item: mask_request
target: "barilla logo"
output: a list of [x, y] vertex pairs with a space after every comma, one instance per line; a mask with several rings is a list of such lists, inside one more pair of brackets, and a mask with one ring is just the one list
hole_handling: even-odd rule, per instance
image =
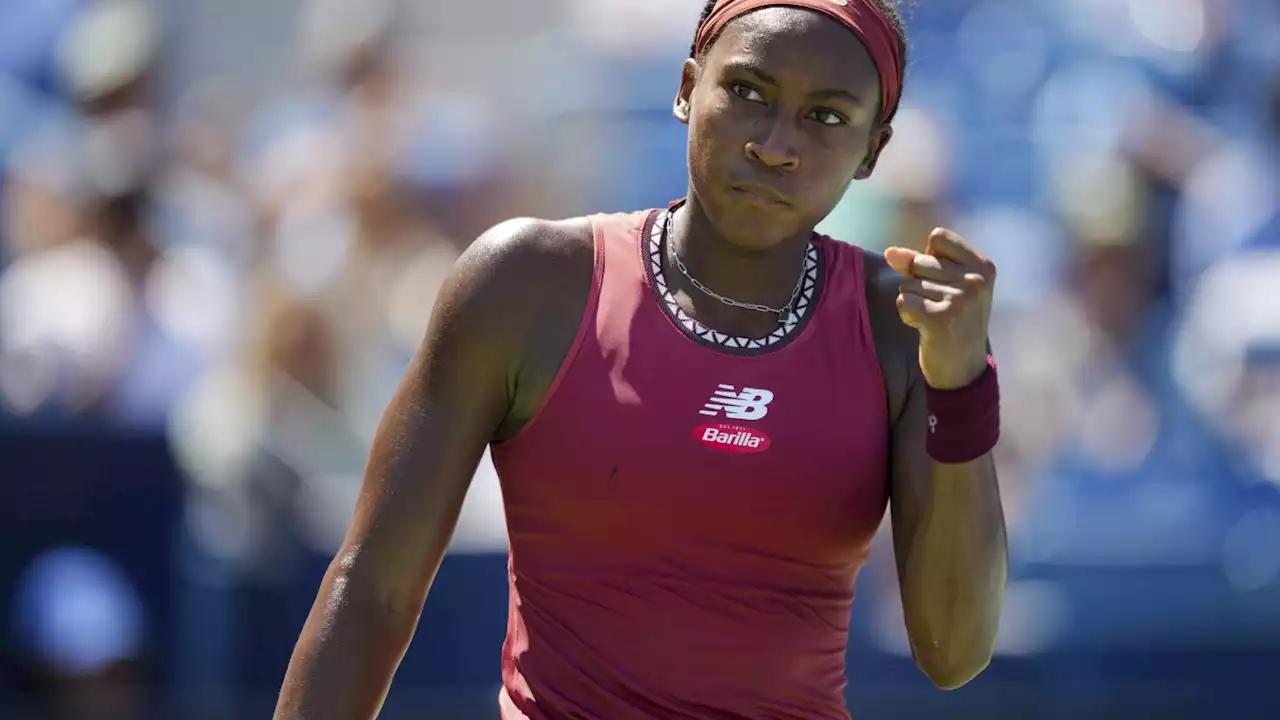
[[695, 429], [694, 434], [704, 446], [721, 451], [737, 454], [751, 454], [765, 451], [770, 447], [771, 442], [768, 436], [758, 431], [743, 426], [720, 423], [722, 424], [705, 425]]

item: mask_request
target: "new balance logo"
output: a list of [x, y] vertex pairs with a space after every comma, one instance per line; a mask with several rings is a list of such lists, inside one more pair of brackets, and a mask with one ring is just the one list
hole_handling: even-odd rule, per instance
[[752, 388], [744, 388], [739, 393], [733, 386], [721, 384], [700, 412], [704, 416], [718, 417], [722, 414], [728, 418], [738, 420], [758, 420], [766, 416], [769, 404], [774, 398], [774, 394], [767, 390]]

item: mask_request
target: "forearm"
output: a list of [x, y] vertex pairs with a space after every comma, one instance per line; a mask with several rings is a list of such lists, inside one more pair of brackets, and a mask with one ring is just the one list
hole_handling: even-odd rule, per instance
[[906, 621], [917, 662], [937, 685], [948, 688], [959, 687], [977, 675], [989, 662], [995, 642], [1003, 600], [1008, 564], [1005, 526], [994, 465], [989, 454], [972, 462], [960, 464], [932, 463], [931, 481], [924, 500], [924, 513], [914, 532], [900, 578]]
[[274, 716], [276, 720], [372, 719], [377, 716], [396, 670], [412, 638], [418, 614], [390, 608], [336, 562], [327, 574], [291, 659]]

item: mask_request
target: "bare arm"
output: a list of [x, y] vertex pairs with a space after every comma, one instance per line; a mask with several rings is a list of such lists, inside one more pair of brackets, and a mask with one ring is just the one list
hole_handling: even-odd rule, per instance
[[951, 464], [934, 461], [926, 451], [929, 415], [926, 384], [943, 390], [963, 387], [977, 380], [986, 369], [987, 327], [996, 268], [961, 237], [940, 229], [929, 237], [926, 253], [895, 249], [886, 250], [886, 260], [899, 274], [890, 293], [881, 292], [879, 330], [889, 363], [886, 368], [897, 410], [892, 432], [891, 499], [893, 538], [906, 625], [916, 663], [937, 686], [952, 690], [975, 678], [990, 662], [996, 639], [1007, 576], [1006, 530], [995, 467], [990, 452], [969, 462]]
[[396, 669], [412, 638], [425, 598], [452, 536], [469, 484], [484, 450], [506, 418], [511, 404], [509, 385], [536, 302], [526, 291], [538, 260], [530, 234], [539, 232], [530, 221], [512, 221], [486, 233], [465, 253], [440, 292], [426, 336], [388, 408], [374, 440], [355, 515], [344, 542], [326, 574], [289, 665], [275, 714], [276, 720], [304, 720], [372, 718], [378, 714]]
[[893, 536], [904, 612], [913, 653], [920, 668], [942, 689], [955, 689], [977, 676], [989, 663], [995, 643], [1007, 574], [1006, 533], [995, 468], [990, 454], [965, 464], [936, 463], [925, 453], [924, 441], [927, 425], [923, 379], [916, 371], [900, 418], [894, 428], [891, 500]]

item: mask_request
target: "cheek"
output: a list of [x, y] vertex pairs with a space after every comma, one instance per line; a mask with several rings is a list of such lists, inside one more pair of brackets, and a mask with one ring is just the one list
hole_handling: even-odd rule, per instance
[[846, 144], [826, 143], [816, 139], [812, 139], [800, 148], [802, 173], [805, 177], [806, 184], [822, 186], [834, 183], [838, 184], [852, 180], [864, 156], [863, 152], [856, 152]]
[[719, 160], [725, 152], [733, 151], [735, 147], [740, 148], [745, 142], [742, 118], [735, 118], [725, 93], [713, 89], [708, 91], [698, 98], [692, 110], [690, 125], [690, 139], [697, 152], [706, 160], [715, 159]]
[[808, 150], [806, 159], [815, 170], [814, 177], [821, 177], [822, 184], [839, 186], [838, 194], [842, 195], [844, 186], [853, 181], [868, 155], [866, 139], [850, 144], [846, 139], [838, 143], [817, 144]]

